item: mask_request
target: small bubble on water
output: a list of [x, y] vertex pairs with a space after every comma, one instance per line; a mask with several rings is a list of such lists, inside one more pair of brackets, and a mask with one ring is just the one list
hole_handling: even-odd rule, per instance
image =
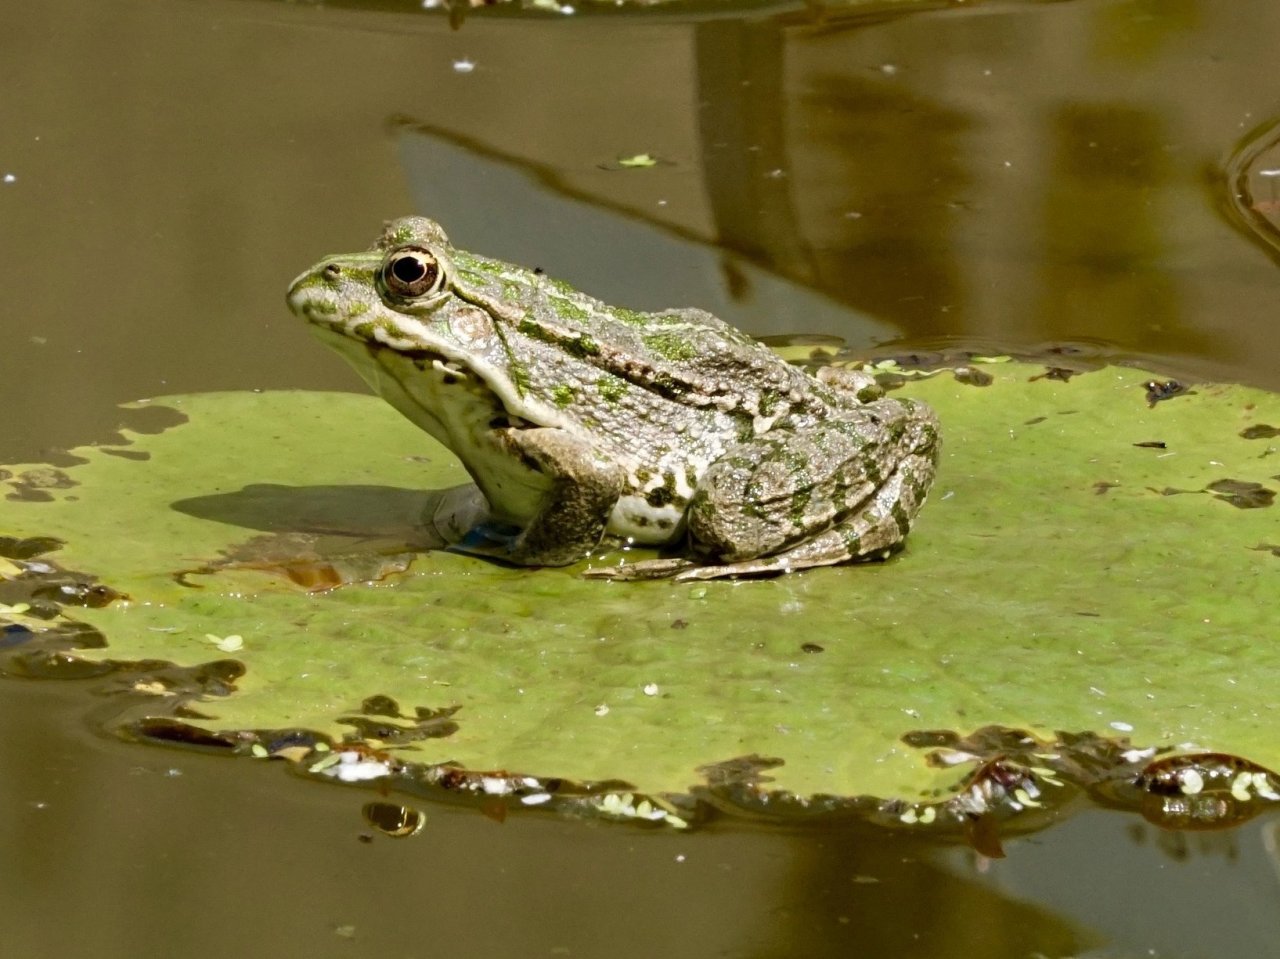
[[473, 72], [476, 66], [475, 62], [467, 58], [453, 61], [453, 68], [455, 72], [464, 74]]

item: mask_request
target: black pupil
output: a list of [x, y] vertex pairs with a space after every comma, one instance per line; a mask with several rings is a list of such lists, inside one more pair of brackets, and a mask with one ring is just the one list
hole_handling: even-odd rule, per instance
[[394, 261], [391, 266], [391, 271], [395, 278], [405, 284], [413, 284], [423, 278], [427, 273], [426, 265], [418, 258], [413, 256], [404, 256]]

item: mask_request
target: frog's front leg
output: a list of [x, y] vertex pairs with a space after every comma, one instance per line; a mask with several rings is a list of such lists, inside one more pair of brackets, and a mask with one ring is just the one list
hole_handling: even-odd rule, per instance
[[505, 428], [494, 431], [493, 438], [504, 454], [521, 462], [527, 470], [540, 474], [550, 482], [531, 517], [521, 522], [519, 530], [511, 535], [488, 523], [476, 527], [455, 548], [465, 552], [478, 553], [520, 565], [539, 566], [562, 566], [577, 562], [600, 543], [611, 512], [622, 492], [626, 478], [622, 466], [603, 457], [589, 444], [555, 428]]
[[711, 564], [681, 572], [682, 579], [759, 574], [889, 555], [904, 540], [933, 482], [938, 454], [938, 423], [927, 405], [906, 399], [884, 399], [856, 407], [799, 431], [777, 430], [733, 447], [707, 470], [689, 505], [688, 526], [693, 548]]

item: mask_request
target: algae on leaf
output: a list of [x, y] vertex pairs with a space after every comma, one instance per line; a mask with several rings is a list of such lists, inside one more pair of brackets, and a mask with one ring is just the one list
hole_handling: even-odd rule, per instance
[[110, 642], [83, 657], [196, 664], [232, 655], [247, 667], [231, 695], [200, 701], [194, 724], [211, 730], [310, 728], [338, 737], [384, 728], [349, 721], [373, 695], [396, 701], [412, 719], [385, 719], [385, 733], [419, 728], [418, 716], [448, 716], [446, 735], [402, 735], [402, 758], [587, 781], [623, 779], [643, 794], [688, 792], [720, 764], [742, 757], [771, 757], [768, 787], [797, 794], [896, 797], [912, 803], [957, 787], [960, 772], [930, 764], [903, 736], [944, 729], [962, 735], [986, 725], [1128, 736], [1135, 743], [1231, 752], [1279, 768], [1275, 597], [1279, 579], [1280, 397], [1241, 386], [1206, 385], [1150, 403], [1152, 375], [1118, 367], [1058, 379], [1027, 363], [984, 364], [982, 377], [942, 373], [901, 387], [935, 406], [943, 425], [943, 455], [935, 488], [903, 553], [891, 560], [745, 582], [610, 584], [583, 580], [579, 569], [513, 569], [441, 550], [418, 522], [442, 490], [467, 480], [454, 458], [373, 397], [318, 393], [206, 394], [153, 401], [183, 413], [186, 423], [134, 439], [126, 451], [89, 448], [55, 477], [34, 464], [5, 468], [12, 495], [0, 503], [0, 533], [62, 539], [61, 565], [91, 571], [129, 599], [76, 612]]

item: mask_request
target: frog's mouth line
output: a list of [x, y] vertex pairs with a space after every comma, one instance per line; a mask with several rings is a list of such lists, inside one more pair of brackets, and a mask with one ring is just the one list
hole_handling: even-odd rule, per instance
[[500, 410], [502, 405], [497, 395], [481, 376], [455, 359], [433, 350], [422, 348], [405, 351], [374, 341], [362, 341], [362, 345], [368, 354], [371, 365], [392, 375], [400, 382], [404, 376], [396, 375], [396, 365], [409, 364], [426, 381], [455, 393], [467, 392], [477, 399], [487, 400]]
[[[456, 359], [426, 348], [404, 351], [376, 341], [353, 341], [339, 334], [331, 345], [341, 352], [361, 347], [368, 356], [368, 363], [358, 365], [362, 375], [377, 394], [390, 400], [390, 393], [399, 393], [403, 398], [400, 402], [392, 401], [392, 405], [437, 439], [450, 431], [444, 421], [460, 414], [459, 407], [470, 407], [470, 412], [460, 417], [474, 422], [484, 419], [489, 429], [532, 429], [539, 425], [508, 409], [497, 392], [478, 374]], [[418, 375], [413, 380], [423, 385], [430, 384], [437, 395], [431, 398], [415, 395], [403, 387], [409, 379], [395, 367], [410, 363]], [[447, 390], [451, 399], [442, 403], [438, 390]], [[386, 377], [371, 378], [364, 370], [382, 372]], [[453, 411], [441, 419], [441, 407], [454, 407]], [[434, 428], [425, 424], [424, 418], [432, 419]]]

